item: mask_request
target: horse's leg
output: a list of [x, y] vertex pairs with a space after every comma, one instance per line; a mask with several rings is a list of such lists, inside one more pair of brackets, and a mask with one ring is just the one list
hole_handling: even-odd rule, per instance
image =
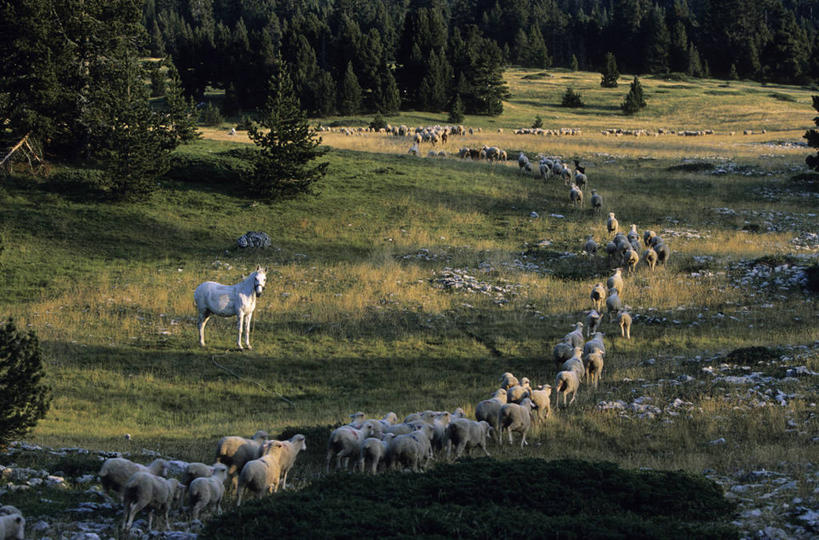
[[244, 313], [240, 311], [237, 314], [238, 324], [237, 322], [238, 330], [238, 348], [243, 351], [242, 340], [242, 333], [244, 318]]
[[251, 344], [250, 346], [249, 337], [252, 315], [252, 311], [246, 314], [244, 323], [245, 327], [245, 342], [248, 349], [252, 349]]
[[206, 310], [204, 311], [199, 311], [198, 318], [199, 344], [203, 347], [205, 346], [204, 339], [204, 329], [206, 324], [210, 317], [210, 313]]

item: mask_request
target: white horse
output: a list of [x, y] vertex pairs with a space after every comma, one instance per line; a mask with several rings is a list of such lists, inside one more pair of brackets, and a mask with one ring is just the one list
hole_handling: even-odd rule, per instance
[[242, 341], [242, 330], [244, 324], [245, 342], [248, 349], [252, 349], [249, 340], [250, 326], [253, 312], [256, 306], [256, 298], [261, 295], [266, 284], [266, 270], [257, 265], [257, 269], [237, 285], [224, 285], [216, 282], [208, 281], [201, 283], [194, 292], [194, 298], [198, 312], [199, 345], [205, 347], [204, 338], [204, 328], [211, 315], [216, 315], [225, 317], [238, 316], [238, 348], [243, 350]]

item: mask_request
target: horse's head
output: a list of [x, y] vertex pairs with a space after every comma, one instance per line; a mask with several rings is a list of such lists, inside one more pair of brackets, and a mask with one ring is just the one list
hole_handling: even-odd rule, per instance
[[261, 266], [257, 266], [255, 273], [254, 286], [254, 290], [257, 297], [261, 296], [266, 285], [266, 271]]

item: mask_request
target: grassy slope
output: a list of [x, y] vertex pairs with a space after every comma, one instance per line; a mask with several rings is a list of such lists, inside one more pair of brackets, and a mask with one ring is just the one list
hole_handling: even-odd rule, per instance
[[[0, 313], [11, 315], [37, 331], [48, 354], [50, 379], [56, 391], [52, 410], [30, 437], [33, 442], [111, 449], [151, 448], [186, 459], [209, 460], [217, 437], [292, 426], [315, 433], [309, 458], [296, 473], [302, 481], [318, 469], [323, 442], [320, 427], [338, 423], [358, 409], [374, 414], [472, 406], [492, 391], [501, 372], [509, 370], [543, 384], [553, 380], [550, 349], [588, 307], [588, 289], [608, 271], [579, 259], [555, 259], [557, 252], [578, 252], [586, 233], [604, 238], [603, 218], [568, 208], [566, 189], [517, 176], [517, 167], [414, 158], [404, 155], [408, 142], [388, 136], [345, 137], [330, 133], [324, 140], [339, 149], [329, 153], [330, 171], [317, 196], [280, 204], [256, 204], [217, 186], [167, 181], [151, 200], [122, 206], [79, 201], [54, 194], [34, 180], [17, 178], [3, 185], [0, 228], [6, 249], [0, 255]], [[756, 143], [797, 139], [810, 122], [809, 92], [739, 83], [723, 88], [714, 80], [697, 90], [693, 84], [644, 80], [650, 108], [634, 119], [615, 112], [628, 87], [602, 91], [596, 74], [561, 74], [528, 82], [510, 72], [513, 99], [500, 119], [468, 118], [466, 124], [486, 127], [481, 135], [451, 141], [450, 148], [494, 142], [508, 148], [583, 158], [593, 185], [622, 222], [656, 230], [692, 228], [709, 236], [703, 239], [668, 238], [674, 252], [669, 268], [628, 279], [624, 299], [639, 314], [654, 309], [681, 325], [635, 325], [632, 342], [612, 341], [601, 388], [595, 395], [583, 387], [575, 407], [550, 419], [525, 451], [503, 449], [501, 456], [606, 458], [627, 465], [693, 470], [769, 465], [781, 461], [815, 461], [816, 449], [785, 428], [786, 418], [805, 418], [816, 391], [786, 407], [742, 412], [731, 399], [718, 399], [727, 389], [705, 385], [643, 387], [639, 381], [703, 375], [683, 359], [751, 345], [809, 344], [818, 339], [815, 301], [797, 292], [763, 293], [751, 300], [723, 274], [700, 280], [689, 273], [704, 266], [718, 272], [730, 261], [791, 252], [792, 233], [751, 233], [740, 231], [744, 218], [717, 216], [712, 207], [796, 213], [799, 230], [816, 230], [817, 199], [783, 194], [776, 203], [761, 199], [755, 189], [780, 185], [789, 167], [802, 165], [805, 149], [759, 147]], [[196, 345], [192, 291], [205, 278], [233, 284], [260, 262], [270, 268], [267, 291], [256, 313], [252, 352], [235, 352], [233, 320], [211, 321], [204, 351]], [[703, 411], [670, 423], [630, 421], [593, 409], [598, 400], [631, 399], [637, 395], [690, 400]], [[521, 283], [519, 294], [502, 306], [481, 295], [444, 292], [429, 282], [445, 266], [467, 268], [482, 281]], [[773, 176], [668, 172], [683, 156], [727, 160], [773, 172]], [[596, 132], [603, 127], [660, 127], [716, 130], [722, 134], [708, 137], [611, 138]], [[510, 135], [509, 129], [528, 125], [538, 113], [549, 127], [582, 127], [584, 136], [548, 139]], [[276, 249], [252, 253], [237, 252], [234, 239], [250, 229], [268, 232]], [[570, 81], [581, 91], [590, 109], [567, 112], [553, 105]], [[568, 277], [514, 269], [513, 262], [529, 249], [529, 261]], [[200, 154], [222, 150], [236, 143], [205, 141], [180, 151]], [[692, 327], [699, 314], [719, 311], [738, 318]], [[443, 122], [443, 115], [408, 115], [392, 120], [414, 124]], [[730, 137], [726, 131], [764, 128], [770, 134]], [[705, 444], [721, 435], [732, 440], [729, 449]], [[772, 91], [794, 95], [795, 103], [769, 97]], [[421, 247], [430, 250], [434, 261], [414, 257]], [[693, 256], [716, 255], [715, 263], [701, 264]], [[530, 248], [545, 238], [553, 243], [548, 249]], [[485, 261], [495, 269], [485, 275], [476, 268]], [[646, 358], [658, 358], [654, 367], [641, 365]]]

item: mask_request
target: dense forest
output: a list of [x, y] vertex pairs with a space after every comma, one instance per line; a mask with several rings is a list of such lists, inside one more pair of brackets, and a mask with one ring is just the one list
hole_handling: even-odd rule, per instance
[[152, 55], [170, 55], [178, 68], [187, 94], [200, 98], [208, 85], [226, 89], [225, 112], [255, 109], [261, 102], [274, 58], [279, 55], [289, 63], [303, 108], [315, 115], [379, 111], [388, 113], [401, 108], [444, 111], [460, 96], [468, 114], [500, 114], [506, 90], [501, 80], [502, 66], [510, 64], [539, 68], [575, 66], [584, 70], [600, 70], [607, 52], [613, 52], [621, 72], [637, 74], [682, 73], [692, 77], [709, 76], [805, 84], [819, 78], [819, 7], [810, 0], [500, 0], [149, 0], [144, 5], [143, 23], [149, 34]]

